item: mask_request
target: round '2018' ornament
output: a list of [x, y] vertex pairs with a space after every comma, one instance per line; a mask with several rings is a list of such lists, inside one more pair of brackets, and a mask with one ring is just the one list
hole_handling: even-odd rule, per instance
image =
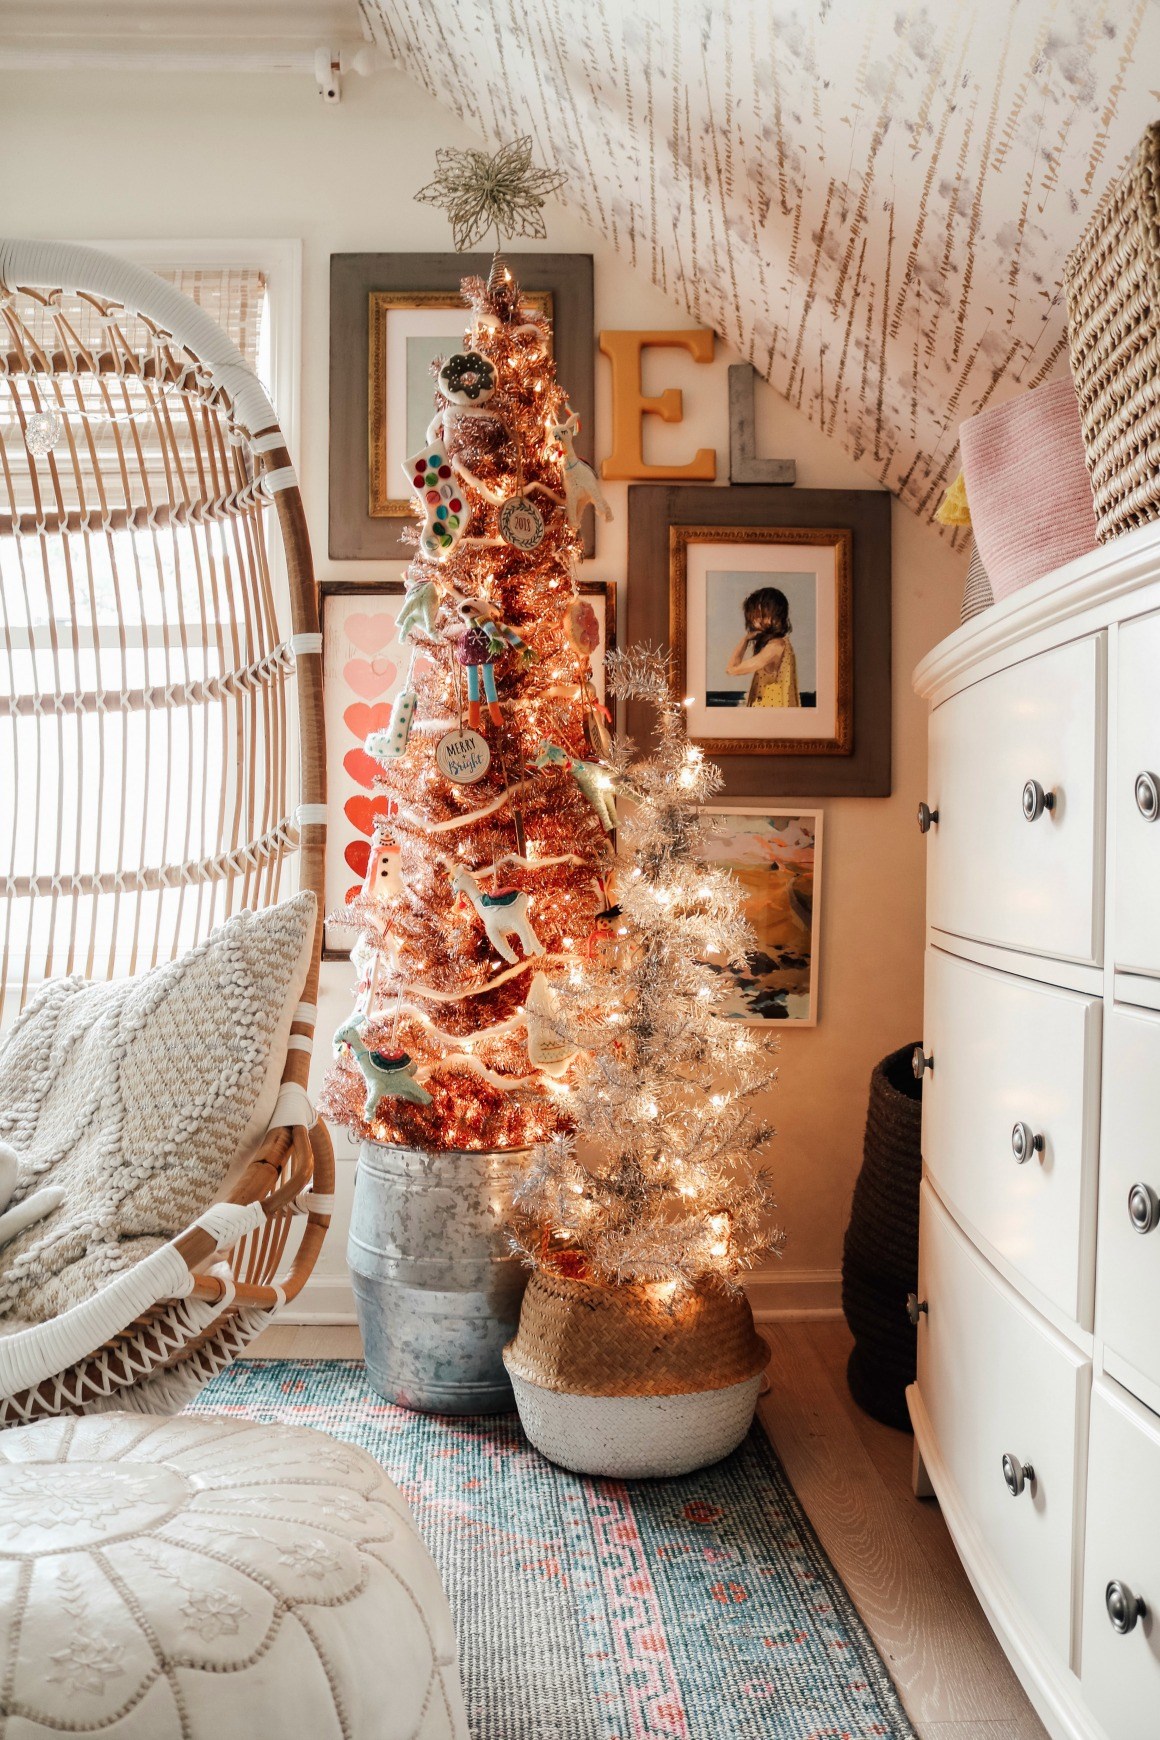
[[507, 544], [522, 551], [529, 552], [537, 548], [542, 541], [545, 533], [544, 519], [537, 506], [528, 496], [520, 495], [509, 498], [501, 505], [498, 515], [498, 528], [501, 536]]
[[445, 734], [436, 745], [436, 760], [444, 776], [458, 784], [471, 784], [482, 778], [489, 769], [491, 754], [486, 739], [477, 731], [468, 726]]

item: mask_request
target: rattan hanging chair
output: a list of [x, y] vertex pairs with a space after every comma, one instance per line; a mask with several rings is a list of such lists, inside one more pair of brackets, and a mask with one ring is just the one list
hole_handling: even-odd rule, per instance
[[120, 978], [179, 955], [237, 910], [268, 906], [298, 887], [318, 895], [320, 920], [305, 990], [291, 1029], [277, 1112], [265, 1141], [229, 1194], [170, 1244], [61, 1317], [0, 1337], [0, 1425], [107, 1407], [174, 1408], [231, 1360], [309, 1277], [329, 1221], [334, 1175], [331, 1144], [305, 1098], [319, 966], [325, 815], [320, 639], [310, 549], [299, 490], [274, 409], [242, 353], [206, 311], [153, 273], [92, 249], [56, 243], [0, 241], [0, 871], [0, 1024], [48, 977]]

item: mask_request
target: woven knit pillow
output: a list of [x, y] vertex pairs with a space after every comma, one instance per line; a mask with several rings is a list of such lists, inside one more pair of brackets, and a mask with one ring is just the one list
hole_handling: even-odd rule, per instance
[[91, 1297], [102, 1285], [184, 1230], [219, 1195], [230, 1168], [258, 1145], [273, 1112], [292, 1018], [309, 968], [316, 913], [316, 898], [308, 892], [262, 912], [239, 912], [181, 958], [132, 979], [95, 984], [76, 978], [48, 982], [18, 1018], [0, 1051], [0, 1134], [21, 1156], [20, 1181], [12, 1201], [49, 1182], [65, 1189], [63, 1204], [0, 1250], [0, 1322], [40, 1323]]

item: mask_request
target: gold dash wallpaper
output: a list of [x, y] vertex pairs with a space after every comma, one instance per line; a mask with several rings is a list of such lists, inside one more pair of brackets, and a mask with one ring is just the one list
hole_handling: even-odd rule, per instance
[[925, 519], [957, 469], [956, 430], [962, 418], [1066, 369], [1061, 265], [1094, 205], [1160, 104], [1160, 11], [1157, 0], [946, 0], [937, 4], [844, 0], [537, 0], [498, 5], [495, 0], [361, 0], [366, 29], [405, 71], [491, 144], [531, 133], [537, 160], [566, 172], [562, 197], [660, 288], [753, 361], [760, 373]]

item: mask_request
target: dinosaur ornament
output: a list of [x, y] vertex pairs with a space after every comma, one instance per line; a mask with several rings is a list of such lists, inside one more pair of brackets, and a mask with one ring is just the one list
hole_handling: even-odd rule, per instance
[[369, 1120], [373, 1118], [383, 1097], [400, 1098], [419, 1105], [431, 1105], [433, 1096], [415, 1079], [417, 1064], [404, 1052], [383, 1053], [369, 1048], [362, 1038], [362, 1019], [355, 1017], [345, 1022], [334, 1035], [333, 1049], [336, 1058], [349, 1051], [368, 1087], [363, 1115]]
[[537, 770], [556, 766], [570, 774], [596, 813], [605, 831], [611, 833], [617, 826], [613, 777], [599, 763], [574, 757], [559, 745], [543, 739], [531, 767]]

